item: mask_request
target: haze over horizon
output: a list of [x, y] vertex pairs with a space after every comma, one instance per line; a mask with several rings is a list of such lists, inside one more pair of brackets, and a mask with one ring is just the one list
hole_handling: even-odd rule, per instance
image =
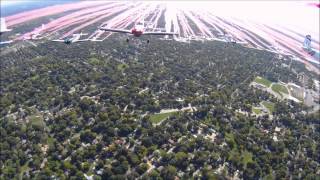
[[[5, 1], [1, 3], [8, 5], [1, 7], [5, 13], [7, 8], [12, 10], [6, 18], [7, 24], [9, 28], [22, 25], [27, 22], [31, 21], [36, 22], [37, 19], [65, 13], [65, 15], [56, 19], [52, 18], [50, 22], [44, 23], [44, 28], [40, 33], [50, 34], [58, 32], [62, 39], [67, 37], [79, 31], [82, 31], [91, 26], [107, 26], [110, 28], [121, 28], [130, 29], [133, 25], [139, 21], [147, 21], [151, 24], [153, 28], [163, 28], [170, 32], [177, 32], [179, 37], [188, 38], [193, 36], [211, 38], [216, 38], [225, 31], [234, 38], [237, 42], [247, 42], [250, 46], [273, 51], [279, 50], [292, 53], [299, 56], [308, 58], [304, 53], [300, 51], [305, 35], [310, 34], [312, 37], [312, 47], [319, 50], [319, 8], [315, 6], [316, 1], [299, 1], [295, 2], [283, 1], [261, 1], [257, 2], [245, 1], [214, 1], [212, 2], [204, 1], [197, 2], [187, 1], [83, 1], [69, 0], [71, 1], [42, 1], [42, 4], [37, 1]], [[37, 24], [33, 31], [24, 33], [15, 40], [23, 39], [40, 30], [41, 24]], [[103, 39], [109, 36], [95, 30], [88, 38], [94, 37]], [[311, 60], [318, 64], [318, 60]], [[20, 12], [16, 9], [22, 8]], [[115, 15], [116, 17], [109, 19]]]
[[[316, 35], [315, 38], [319, 39], [319, 9], [311, 5], [312, 4], [319, 3], [319, 1], [260, 1], [256, 2], [250, 1], [201, 1], [197, 2], [187, 1], [150, 1], [152, 2], [161, 3], [165, 3], [169, 6], [174, 6], [172, 7], [178, 8], [194, 10], [208, 10], [218, 15], [242, 19], [252, 20], [256, 22], [262, 23], [275, 24], [285, 26], [289, 28], [301, 28], [301, 30], [305, 30], [310, 33]], [[1, 5], [4, 9], [7, 6], [13, 6], [25, 3], [35, 2], [39, 2], [38, 0], [16, 1], [2, 0]], [[76, 2], [76, 0], [70, 0], [64, 2]], [[46, 2], [52, 2], [59, 3], [59, 1], [43, 1]], [[132, 0], [127, 2], [133, 2]]]

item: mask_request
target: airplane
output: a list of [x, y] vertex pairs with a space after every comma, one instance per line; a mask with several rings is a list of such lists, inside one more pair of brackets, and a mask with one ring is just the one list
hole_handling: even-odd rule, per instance
[[43, 23], [41, 27], [42, 28], [38, 28], [34, 30], [36, 31], [32, 33], [31, 32], [30, 37], [25, 37], [24, 40], [32, 40], [41, 39], [39, 36], [41, 35], [40, 32], [45, 29], [45, 25]]
[[102, 39], [99, 40], [97, 37], [93, 37], [92, 39], [89, 39], [89, 41], [98, 42], [102, 42], [104, 40]]
[[[131, 30], [121, 29], [108, 28], [100, 27], [99, 30], [112, 32], [125, 33], [134, 35], [136, 37], [140, 37], [142, 35], [177, 35], [177, 33], [169, 32], [148, 32], [144, 31], [145, 29], [144, 24], [140, 22], [138, 22]], [[127, 39], [127, 42], [129, 42], [129, 39]], [[147, 43], [149, 43], [149, 40], [147, 40]]]
[[310, 54], [311, 55], [313, 55], [315, 52], [312, 50], [311, 45], [311, 35], [306, 35], [305, 39], [303, 43], [303, 48], [302, 46], [303, 50], [304, 50]]
[[214, 40], [228, 43], [237, 44], [243, 45], [247, 45], [250, 43], [243, 41], [239, 41], [234, 38], [230, 33], [228, 33], [226, 29], [223, 29], [222, 32], [216, 30], [212, 30], [216, 32], [216, 38], [211, 38]]
[[71, 38], [68, 38], [64, 40], [59, 39], [57, 40], [53, 40], [51, 41], [58, 42], [62, 42], [66, 44], [69, 44], [77, 42], [89, 41], [89, 39], [84, 39], [80, 40], [81, 36], [85, 35], [89, 35], [86, 33], [82, 33], [78, 34], [73, 34]]
[[244, 45], [248, 45], [248, 42], [243, 41], [239, 41], [235, 39], [235, 38], [230, 35], [225, 35], [227, 36], [223, 39], [228, 43], [237, 44]]
[[12, 30], [13, 29], [8, 29], [6, 25], [5, 19], [4, 18], [0, 18], [0, 35], [5, 32], [8, 32]]
[[95, 36], [90, 39], [87, 40], [94, 42], [100, 42], [104, 41], [107, 37], [101, 38], [103, 39], [97, 39], [100, 37], [97, 36]]
[[[6, 25], [5, 19], [4, 18], [0, 18], [0, 35], [4, 34], [3, 33], [11, 31], [13, 29], [8, 29]], [[8, 41], [0, 41], [0, 44], [1, 46], [12, 43], [14, 41], [10, 40]]]
[[302, 46], [303, 52], [308, 55], [308, 57], [309, 61], [314, 62], [318, 64], [320, 63], [320, 54], [319, 50], [313, 49], [311, 45], [311, 35], [306, 35], [305, 39]]
[[0, 42], [0, 45], [4, 45], [9, 44], [13, 42], [14, 41], [10, 40], [8, 41], [4, 41]]
[[319, 8], [320, 8], [320, 3], [308, 3], [309, 6], [313, 6]]

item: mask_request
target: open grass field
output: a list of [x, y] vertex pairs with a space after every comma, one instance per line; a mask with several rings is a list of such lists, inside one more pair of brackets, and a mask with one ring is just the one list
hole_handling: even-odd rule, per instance
[[169, 116], [174, 114], [176, 112], [170, 112], [168, 113], [154, 114], [150, 116], [150, 119], [152, 123], [156, 124], [169, 117]]
[[252, 112], [254, 112], [256, 114], [260, 114], [261, 113], [261, 109], [256, 108], [252, 107]]
[[31, 169], [28, 167], [28, 165], [30, 161], [28, 161], [22, 166], [21, 167], [19, 175], [19, 179], [23, 179], [23, 174]]
[[244, 168], [246, 168], [246, 167], [249, 162], [253, 162], [252, 157], [252, 153], [248, 152], [249, 151], [244, 151], [242, 154], [241, 158], [243, 165], [244, 163]]
[[28, 117], [30, 121], [30, 123], [34, 126], [40, 127], [43, 128], [44, 126], [43, 117], [39, 114], [35, 114], [37, 115], [32, 115]]
[[119, 64], [117, 67], [118, 70], [121, 71], [122, 71], [129, 67], [127, 64]]
[[259, 77], [259, 76], [255, 78], [254, 82], [261, 84], [267, 87], [271, 87], [270, 86], [272, 82], [262, 77]]
[[273, 91], [281, 95], [281, 93], [288, 94], [289, 94], [288, 89], [284, 86], [280, 84], [273, 84], [271, 88]]
[[231, 143], [235, 145], [233, 148], [236, 148], [237, 144], [236, 145], [234, 134], [230, 133], [225, 133], [225, 135], [226, 141]]
[[270, 113], [274, 112], [274, 104], [275, 103], [264, 101], [261, 103], [268, 109]]
[[92, 65], [100, 65], [101, 61], [98, 59], [93, 57], [89, 59], [89, 63]]

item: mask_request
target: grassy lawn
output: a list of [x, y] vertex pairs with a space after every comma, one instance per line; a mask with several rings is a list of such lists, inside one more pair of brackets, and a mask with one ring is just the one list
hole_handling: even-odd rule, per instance
[[257, 108], [252, 107], [252, 112], [254, 112], [256, 114], [260, 114], [262, 110]]
[[236, 148], [233, 148], [230, 152], [229, 150], [228, 156], [228, 160], [229, 160], [238, 161], [236, 162], [240, 161], [240, 154]]
[[93, 162], [90, 166], [90, 167], [87, 173], [85, 173], [89, 176], [94, 175], [95, 171], [94, 173], [95, 164]]
[[50, 147], [54, 146], [54, 139], [52, 137], [48, 137], [47, 139], [47, 143], [49, 146]]
[[242, 154], [242, 155], [241, 159], [243, 164], [244, 164], [244, 169], [245, 167], [246, 169], [247, 163], [252, 162], [253, 162], [252, 157], [252, 153], [248, 152], [249, 151], [244, 151]]
[[122, 71], [129, 67], [127, 64], [119, 64], [117, 67], [118, 70], [121, 71]]
[[275, 103], [264, 101], [261, 103], [268, 109], [270, 113], [274, 112], [274, 104]]
[[236, 148], [233, 148], [230, 152], [229, 150], [228, 156], [228, 160], [239, 162], [241, 162], [241, 164], [243, 164], [244, 169], [246, 168], [248, 163], [251, 162], [253, 162], [252, 157], [252, 153], [247, 151], [243, 151], [241, 154]]
[[260, 77], [256, 77], [254, 81], [255, 82], [263, 85], [267, 87], [269, 87], [270, 86], [272, 82], [264, 78]]
[[230, 133], [225, 133], [225, 137], [227, 142], [233, 142], [234, 146], [235, 145], [231, 151], [229, 151], [228, 156], [228, 160], [237, 161], [242, 163], [245, 169], [249, 162], [253, 162], [252, 157], [252, 153], [245, 150], [246, 151], [239, 152], [239, 150], [236, 143], [234, 137], [235, 139], [234, 134]]
[[31, 80], [34, 81], [38, 79], [39, 79], [40, 76], [39, 75], [35, 75], [31, 77]]
[[100, 64], [100, 60], [96, 58], [93, 57], [89, 59], [89, 64], [94, 65], [99, 65]]
[[30, 168], [28, 167], [29, 161], [28, 161], [22, 166], [21, 167], [19, 176], [19, 180], [23, 179], [23, 173], [27, 172], [27, 170], [28, 172]]
[[29, 116], [29, 119], [32, 125], [43, 127], [43, 119], [40, 115], [36, 114], [36, 115]]
[[263, 180], [274, 180], [275, 179], [273, 175], [270, 173], [270, 174], [264, 177], [263, 176]]
[[287, 88], [285, 86], [278, 84], [273, 84], [271, 88], [273, 91], [281, 95], [283, 95], [279, 92], [285, 93], [283, 94], [288, 94], [289, 93]]
[[237, 145], [234, 138], [234, 134], [230, 133], [225, 133], [225, 137], [227, 142], [232, 142], [230, 143], [234, 144], [234, 149], [238, 148], [237, 147]]
[[168, 113], [154, 114], [150, 116], [150, 118], [151, 122], [156, 124], [167, 118], [171, 115], [175, 113], [176, 112], [170, 112]]

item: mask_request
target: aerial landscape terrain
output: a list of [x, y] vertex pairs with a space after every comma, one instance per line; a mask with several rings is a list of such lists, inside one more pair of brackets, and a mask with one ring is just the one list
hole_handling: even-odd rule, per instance
[[[179, 2], [101, 1], [75, 1], [49, 1], [43, 4], [25, 3], [18, 11], [18, 4], [1, 5], [1, 15], [8, 28], [1, 33], [0, 62], [0, 129], [1, 134], [0, 149], [0, 179], [170, 179], [320, 179], [320, 61], [316, 56], [319, 52], [319, 29], [313, 28], [306, 32], [298, 28], [228, 16], [220, 12], [191, 8], [195, 4], [183, 5]], [[310, 55], [301, 47], [307, 34], [312, 36], [312, 46], [316, 55]], [[158, 33], [158, 36], [130, 33], [139, 22], [143, 22], [144, 32]], [[308, 10], [319, 14], [319, 8], [310, 3], [303, 3]], [[222, 4], [216, 4], [216, 8], [221, 8]], [[318, 16], [312, 22], [319, 22]], [[171, 35], [160, 35], [167, 32]]]

